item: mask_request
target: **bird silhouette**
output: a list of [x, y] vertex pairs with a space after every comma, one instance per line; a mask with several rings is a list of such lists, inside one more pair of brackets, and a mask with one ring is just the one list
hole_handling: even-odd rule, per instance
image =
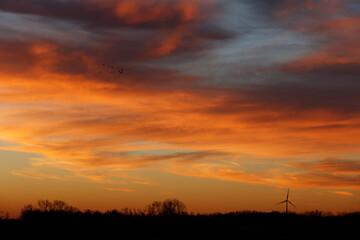
[[[117, 66], [118, 65], [111, 65], [103, 63], [102, 66], [108, 73], [114, 74], [119, 73], [117, 74], [122, 74], [126, 71], [132, 70], [132, 69], [130, 66], [129, 68]], [[99, 72], [102, 73], [102, 71]]]

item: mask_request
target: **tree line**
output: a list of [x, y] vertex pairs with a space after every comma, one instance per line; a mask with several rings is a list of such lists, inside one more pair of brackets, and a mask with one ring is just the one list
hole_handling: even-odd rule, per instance
[[221, 223], [221, 222], [234, 223], [244, 223], [249, 224], [254, 223], [258, 224], [262, 222], [265, 224], [274, 223], [278, 221], [291, 222], [290, 219], [294, 221], [314, 222], [318, 221], [330, 223], [340, 221], [353, 222], [353, 220], [360, 221], [360, 212], [344, 213], [335, 215], [329, 212], [323, 212], [318, 210], [310, 211], [299, 214], [291, 212], [287, 214], [279, 212], [238, 211], [226, 213], [196, 214], [188, 212], [185, 203], [177, 199], [167, 199], [163, 201], [155, 201], [147, 205], [141, 209], [129, 208], [115, 209], [104, 212], [89, 209], [82, 211], [75, 207], [61, 200], [57, 200], [51, 201], [47, 199], [45, 200], [38, 200], [36, 204], [29, 204], [24, 206], [21, 211], [21, 220], [37, 220], [50, 219], [57, 220], [70, 219], [105, 220], [109, 222], [127, 219], [146, 221], [150, 219], [167, 219], [170, 217], [180, 219], [185, 219], [185, 221]]
[[[0, 235], [5, 232], [9, 239], [25, 239], [29, 236], [37, 236], [41, 234], [48, 239], [89, 239], [143, 239], [153, 235], [156, 239], [175, 238], [180, 236], [194, 236], [190, 239], [211, 239], [215, 236], [219, 236], [219, 239], [235, 239], [234, 236], [239, 236], [251, 238], [256, 235], [262, 236], [258, 239], [266, 239], [269, 235], [278, 236], [281, 228], [280, 233], [287, 237], [299, 232], [299, 228], [305, 237], [316, 235], [323, 236], [325, 231], [330, 238], [335, 231], [340, 237], [345, 232], [350, 233], [358, 229], [360, 221], [360, 212], [333, 214], [316, 210], [299, 214], [291, 212], [287, 214], [278, 212], [237, 211], [224, 213], [195, 214], [187, 211], [186, 205], [182, 201], [175, 199], [167, 199], [163, 201], [155, 201], [140, 209], [126, 208], [109, 210], [104, 212], [89, 210], [81, 210], [61, 200], [51, 201], [46, 199], [38, 201], [34, 204], [29, 204], [23, 207], [21, 213], [21, 219], [11, 220], [0, 219]], [[16, 233], [18, 238], [13, 237]]]
[[[185, 203], [177, 199], [167, 199], [163, 201], [155, 201], [148, 205], [144, 209], [126, 208], [126, 207], [119, 210], [116, 209], [107, 211], [106, 214], [115, 214], [125, 216], [171, 216], [188, 215]], [[61, 200], [57, 200], [51, 201], [47, 199], [38, 200], [36, 204], [29, 204], [24, 206], [21, 210], [21, 217], [24, 218], [36, 215], [65, 214], [78, 214], [80, 213], [96, 215], [102, 214], [98, 211], [86, 210], [82, 212], [76, 207], [72, 206], [65, 202]]]
[[152, 202], [143, 209], [134, 209], [124, 208], [120, 210], [111, 210], [104, 212], [89, 210], [82, 211], [60, 200], [40, 200], [36, 203], [24, 206], [21, 219], [0, 219], [0, 239], [126, 239], [222, 239], [305, 239], [309, 237], [324, 239], [350, 239], [359, 234], [360, 212], [339, 214], [335, 215], [318, 211], [314, 211], [302, 214], [291, 213], [244, 211], [224, 213], [198, 214], [188, 213], [185, 204], [178, 200], [168, 199], [169, 200]]

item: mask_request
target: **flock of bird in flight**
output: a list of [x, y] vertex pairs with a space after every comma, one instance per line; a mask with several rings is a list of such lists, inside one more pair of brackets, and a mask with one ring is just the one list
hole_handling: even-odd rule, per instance
[[[109, 73], [117, 74], [115, 73], [121, 74], [125, 72], [126, 71], [131, 70], [131, 68], [126, 68], [115, 65], [103, 64], [102, 63], [102, 67]], [[98, 72], [101, 74], [104, 72], [102, 71]]]

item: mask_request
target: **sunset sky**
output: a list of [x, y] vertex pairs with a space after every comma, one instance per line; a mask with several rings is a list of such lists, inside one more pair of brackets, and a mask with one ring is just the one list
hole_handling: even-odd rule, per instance
[[[60, 199], [83, 210], [90, 208], [104, 211], [122, 207], [141, 208], [153, 201], [176, 197], [186, 203], [189, 211], [204, 213], [241, 210], [284, 211], [284, 206], [274, 205], [286, 198], [286, 189], [290, 187], [290, 199], [298, 208], [291, 211], [303, 212], [316, 209], [335, 212], [360, 210], [360, 1], [356, 0], [0, 0], [0, 211], [9, 211], [12, 217], [17, 217], [22, 206], [40, 199]], [[102, 64], [131, 68], [120, 74]]]

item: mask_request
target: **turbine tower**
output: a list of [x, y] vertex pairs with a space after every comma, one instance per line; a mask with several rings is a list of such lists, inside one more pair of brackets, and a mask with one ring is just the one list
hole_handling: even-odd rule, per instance
[[288, 187], [287, 197], [286, 195], [286, 200], [283, 201], [275, 205], [278, 205], [284, 203], [286, 204], [286, 215], [288, 212], [288, 203], [289, 203], [294, 207], [296, 208], [294, 204], [290, 201], [288, 200], [289, 196], [289, 189]]

